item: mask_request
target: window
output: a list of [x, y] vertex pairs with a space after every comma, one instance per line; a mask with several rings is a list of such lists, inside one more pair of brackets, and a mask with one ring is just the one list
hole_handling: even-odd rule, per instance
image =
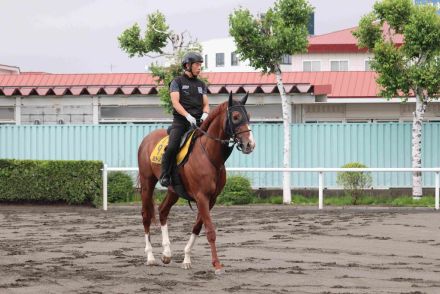
[[239, 64], [239, 60], [237, 55], [236, 52], [232, 52], [231, 55], [231, 66], [238, 66]]
[[204, 62], [205, 66], [205, 68], [208, 68], [208, 56], [209, 55], [205, 54]]
[[321, 65], [320, 61], [303, 61], [303, 71], [307, 72], [316, 71], [320, 71], [321, 69]]
[[0, 123], [3, 122], [11, 122], [15, 121], [15, 108], [11, 107], [0, 107]]
[[372, 121], [372, 119], [348, 119], [347, 118], [346, 123], [371, 123]]
[[109, 105], [105, 105], [100, 107], [100, 123], [113, 121], [116, 122], [131, 122], [142, 121], [149, 122], [153, 121], [157, 122], [159, 121], [161, 122], [169, 120], [169, 117], [165, 114], [163, 110], [160, 106], [150, 105], [135, 105], [125, 106], [119, 105], [115, 106]]
[[292, 64], [291, 55], [285, 54], [284, 54], [281, 59], [281, 62], [279, 63], [284, 64]]
[[216, 67], [219, 67], [224, 66], [224, 53], [216, 53]]
[[400, 120], [392, 119], [380, 119], [382, 120], [376, 119], [378, 120], [374, 120], [374, 122], [379, 123], [398, 123], [399, 121]]
[[348, 61], [346, 60], [332, 60], [334, 61], [330, 61], [330, 70], [333, 71], [348, 71]]
[[370, 60], [365, 60], [365, 71], [371, 71], [370, 62]]

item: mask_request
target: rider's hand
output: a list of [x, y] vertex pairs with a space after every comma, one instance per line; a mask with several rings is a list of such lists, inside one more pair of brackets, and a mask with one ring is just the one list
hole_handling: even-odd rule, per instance
[[202, 123], [208, 116], [208, 113], [204, 112], [201, 117], [201, 119]]
[[187, 114], [185, 117], [189, 123], [193, 126], [196, 126], [197, 124], [196, 120], [191, 114]]

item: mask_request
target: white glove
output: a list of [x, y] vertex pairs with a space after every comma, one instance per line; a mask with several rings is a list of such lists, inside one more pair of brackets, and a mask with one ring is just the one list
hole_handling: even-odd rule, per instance
[[185, 117], [190, 124], [194, 126], [198, 125], [197, 124], [196, 120], [191, 114], [187, 114]]
[[208, 117], [208, 113], [204, 112], [201, 117], [201, 121], [203, 121]]

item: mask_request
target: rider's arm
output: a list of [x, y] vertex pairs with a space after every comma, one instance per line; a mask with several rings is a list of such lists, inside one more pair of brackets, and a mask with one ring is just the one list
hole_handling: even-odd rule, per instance
[[205, 113], [209, 113], [209, 105], [208, 98], [206, 94], [204, 94], [203, 97], [203, 112]]
[[170, 84], [170, 93], [172, 105], [175, 110], [180, 114], [185, 117], [189, 114], [188, 113], [183, 107], [180, 103], [180, 97], [179, 86], [176, 80], [173, 80]]
[[205, 83], [203, 83], [203, 112], [205, 113], [209, 113], [209, 103], [207, 95], [207, 88]]
[[180, 103], [180, 93], [178, 92], [172, 92], [170, 93], [171, 99], [171, 101], [174, 108], [178, 113], [185, 117], [189, 114], [183, 107]]

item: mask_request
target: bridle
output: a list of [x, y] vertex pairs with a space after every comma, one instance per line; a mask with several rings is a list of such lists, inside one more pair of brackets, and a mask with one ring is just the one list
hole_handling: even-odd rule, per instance
[[[249, 124], [249, 116], [244, 106], [245, 105], [234, 105], [227, 108], [227, 119], [225, 129], [228, 139], [222, 139], [214, 137], [210, 135], [205, 131], [200, 128], [201, 127], [196, 126], [196, 129], [202, 133], [208, 138], [219, 142], [222, 144], [227, 145], [227, 147], [232, 148], [236, 145], [237, 150], [241, 151], [242, 149], [238, 136], [243, 133], [249, 132], [253, 131], [249, 129], [243, 131], [235, 132], [239, 127], [244, 124]], [[232, 116], [233, 112], [239, 112], [241, 115], [241, 119], [236, 122], [233, 121]]]

